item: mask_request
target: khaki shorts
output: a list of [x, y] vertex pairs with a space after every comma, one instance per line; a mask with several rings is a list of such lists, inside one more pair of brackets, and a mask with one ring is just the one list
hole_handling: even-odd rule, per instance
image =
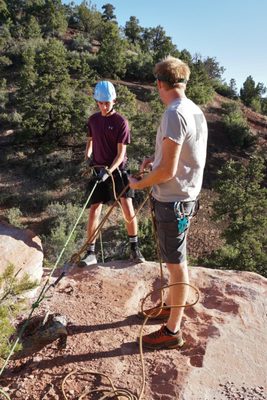
[[195, 206], [195, 201], [183, 202], [183, 205], [185, 214], [189, 216], [189, 222], [187, 227], [185, 231], [179, 234], [178, 227], [178, 222], [177, 217], [175, 213], [175, 202], [160, 202], [154, 199], [152, 202], [154, 210], [156, 222], [157, 232], [159, 240], [161, 256], [163, 262], [174, 264], [180, 264], [186, 260], [186, 240], [191, 217], [193, 215]]

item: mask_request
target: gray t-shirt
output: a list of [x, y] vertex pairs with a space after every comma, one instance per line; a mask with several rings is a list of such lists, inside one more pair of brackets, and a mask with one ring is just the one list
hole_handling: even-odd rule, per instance
[[162, 117], [160, 125], [157, 132], [154, 162], [153, 163], [153, 169], [159, 165], [162, 157], [162, 145], [164, 138], [168, 138], [181, 145], [181, 149], [176, 176], [167, 182], [153, 186], [153, 197], [159, 201], [166, 202], [195, 200], [201, 189], [206, 158], [207, 140], [208, 132], [206, 119], [203, 113], [199, 107], [186, 97], [183, 97], [172, 102], [165, 111]]

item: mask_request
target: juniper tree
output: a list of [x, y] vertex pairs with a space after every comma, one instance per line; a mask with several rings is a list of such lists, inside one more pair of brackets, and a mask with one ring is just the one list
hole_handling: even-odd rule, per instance
[[24, 53], [24, 67], [22, 73], [19, 93], [20, 101], [20, 110], [23, 115], [23, 125], [24, 131], [33, 136], [39, 135], [42, 136], [48, 135], [56, 139], [67, 134], [73, 134], [83, 131], [83, 126], [90, 103], [90, 99], [87, 93], [77, 90], [79, 82], [71, 79], [68, 69], [68, 62], [67, 51], [63, 44], [54, 38], [41, 43], [40, 46], [35, 47], [29, 46]]
[[226, 244], [212, 254], [206, 262], [208, 265], [221, 268], [227, 268], [257, 272], [266, 276], [267, 251], [267, 239], [266, 235], [267, 223], [267, 190], [264, 186], [264, 160], [258, 156], [253, 156], [246, 165], [239, 162], [229, 161], [222, 169], [219, 174], [219, 178], [216, 187], [219, 196], [214, 205], [214, 216], [216, 220], [226, 222], [226, 227], [222, 234]]
[[114, 78], [118, 77], [123, 78], [125, 74], [126, 70], [126, 63], [125, 44], [123, 40], [121, 39], [119, 29], [115, 24], [110, 23], [106, 23], [106, 29], [105, 36], [103, 40], [98, 54], [97, 63], [97, 69], [100, 75], [109, 78]]

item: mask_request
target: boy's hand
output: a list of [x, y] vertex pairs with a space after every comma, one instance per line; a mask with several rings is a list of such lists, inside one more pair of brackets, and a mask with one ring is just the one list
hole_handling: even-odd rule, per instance
[[101, 168], [97, 175], [96, 174], [95, 180], [99, 182], [103, 182], [109, 178], [109, 175], [106, 168]]

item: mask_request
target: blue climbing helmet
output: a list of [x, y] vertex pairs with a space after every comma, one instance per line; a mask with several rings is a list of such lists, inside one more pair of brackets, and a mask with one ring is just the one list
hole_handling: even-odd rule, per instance
[[97, 83], [94, 90], [94, 98], [96, 101], [103, 102], [110, 102], [116, 99], [116, 92], [114, 86], [111, 82], [107, 81], [101, 81]]

